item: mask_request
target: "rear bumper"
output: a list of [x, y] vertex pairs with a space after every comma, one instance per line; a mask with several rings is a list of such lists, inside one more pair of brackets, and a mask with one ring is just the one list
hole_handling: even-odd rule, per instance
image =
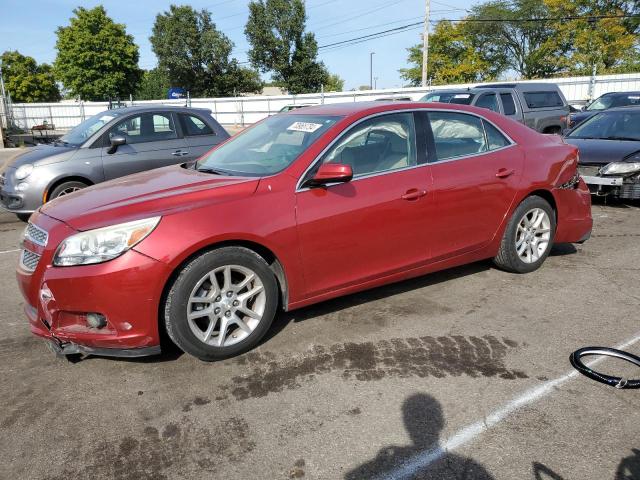
[[592, 231], [593, 223], [591, 212], [591, 198], [589, 190], [583, 179], [580, 179], [576, 188], [558, 188], [554, 190], [554, 196], [556, 200], [557, 208], [557, 228], [554, 241], [558, 243], [582, 243], [589, 239]]

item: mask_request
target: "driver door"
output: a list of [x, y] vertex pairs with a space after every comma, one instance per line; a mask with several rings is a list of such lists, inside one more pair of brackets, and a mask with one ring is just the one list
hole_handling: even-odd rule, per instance
[[[318, 163], [339, 163], [351, 165], [355, 177], [350, 182], [315, 188], [299, 188], [296, 194], [296, 216], [307, 295], [312, 296], [358, 284], [423, 264], [429, 258], [429, 216], [431, 212], [431, 179], [428, 165], [417, 165], [418, 153], [413, 113], [394, 113], [366, 120], [348, 130], [321, 159]], [[315, 168], [308, 174], [312, 177]]]
[[[179, 137], [176, 128], [176, 121], [174, 113], [157, 111], [130, 116], [117, 123], [106, 135], [105, 145], [102, 149], [102, 157], [105, 180], [112, 179], [139, 172], [183, 162], [187, 151], [185, 140]], [[115, 152], [109, 154], [110, 144], [110, 138], [118, 135], [125, 136], [126, 144], [119, 146]]]

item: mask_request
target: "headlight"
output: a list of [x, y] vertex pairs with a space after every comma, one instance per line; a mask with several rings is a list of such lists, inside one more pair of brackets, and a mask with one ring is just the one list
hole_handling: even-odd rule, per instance
[[149, 235], [159, 223], [161, 216], [145, 219], [78, 233], [67, 238], [61, 243], [56, 252], [53, 262], [54, 266], [65, 266], [94, 264], [108, 261], [114, 259], [133, 247]]
[[600, 169], [600, 173], [604, 175], [621, 174], [626, 174], [633, 173], [640, 170], [640, 162], [614, 162], [608, 164]]
[[26, 164], [21, 166], [16, 170], [15, 174], [15, 178], [19, 180], [22, 180], [28, 177], [32, 172], [34, 168], [35, 167], [31, 164]]

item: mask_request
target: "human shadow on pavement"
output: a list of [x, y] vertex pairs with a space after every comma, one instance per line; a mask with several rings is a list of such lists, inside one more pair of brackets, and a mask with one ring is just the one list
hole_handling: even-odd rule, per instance
[[640, 449], [631, 449], [632, 453], [630, 456], [623, 458], [620, 462], [616, 471], [615, 480], [640, 480]]
[[493, 478], [484, 467], [472, 459], [442, 450], [439, 444], [439, 436], [445, 424], [441, 406], [438, 401], [428, 394], [415, 394], [405, 400], [402, 407], [403, 417], [405, 426], [413, 444], [406, 446], [389, 446], [382, 448], [374, 459], [359, 466], [345, 475], [345, 480], [374, 480], [380, 478], [396, 478], [400, 469], [405, 473], [401, 478], [437, 480], [492, 480]]

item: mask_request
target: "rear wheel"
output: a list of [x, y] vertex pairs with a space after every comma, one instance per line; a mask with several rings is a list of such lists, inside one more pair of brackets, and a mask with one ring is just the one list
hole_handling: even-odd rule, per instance
[[61, 184], [54, 188], [49, 195], [48, 199], [50, 200], [73, 193], [77, 191], [87, 187], [88, 185], [82, 182], [78, 181], [69, 181]]
[[505, 230], [498, 254], [494, 259], [494, 263], [500, 268], [507, 271], [517, 273], [527, 273], [538, 269], [549, 255], [553, 242], [556, 225], [555, 213], [547, 201], [538, 196], [529, 196], [515, 210]]
[[200, 255], [183, 268], [170, 289], [165, 304], [164, 319], [168, 335], [180, 349], [202, 360], [211, 361], [243, 353], [256, 345], [268, 330], [274, 318], [278, 303], [278, 288], [276, 278], [263, 258], [251, 250], [241, 247], [224, 247]]

